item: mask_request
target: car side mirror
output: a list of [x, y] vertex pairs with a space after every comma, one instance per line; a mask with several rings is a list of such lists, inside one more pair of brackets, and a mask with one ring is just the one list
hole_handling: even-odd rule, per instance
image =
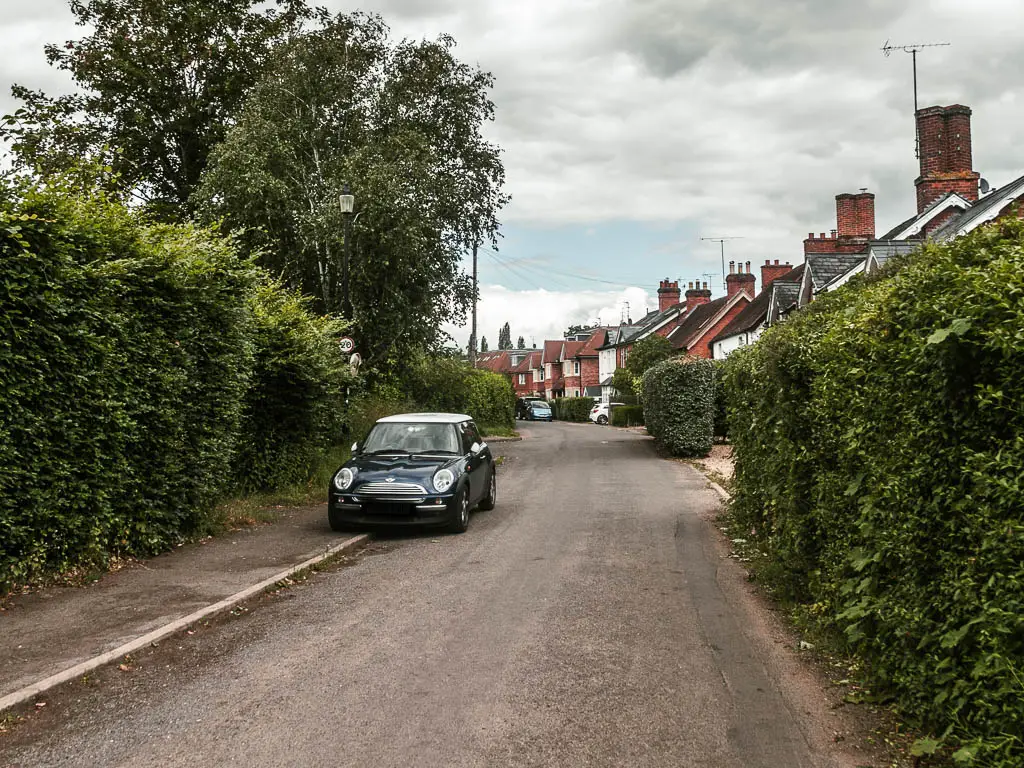
[[473, 455], [478, 455], [483, 451], [484, 446], [477, 442], [474, 442], [470, 450]]
[[354, 442], [351, 447], [351, 451], [352, 455], [357, 455], [360, 451], [360, 447], [358, 442]]

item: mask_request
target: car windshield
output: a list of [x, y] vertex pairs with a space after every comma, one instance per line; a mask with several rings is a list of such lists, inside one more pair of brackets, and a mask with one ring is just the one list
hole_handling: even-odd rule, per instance
[[377, 424], [371, 429], [361, 449], [366, 453], [403, 453], [414, 454], [437, 453], [454, 454], [458, 453], [458, 444], [456, 432], [453, 425], [448, 423], [435, 423], [390, 422]]
[[550, 406], [546, 403], [532, 403], [530, 407], [535, 410], [550, 410]]

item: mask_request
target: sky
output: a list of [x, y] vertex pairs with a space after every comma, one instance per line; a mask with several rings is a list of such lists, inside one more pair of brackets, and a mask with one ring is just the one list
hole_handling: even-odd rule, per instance
[[[559, 338], [569, 324], [637, 318], [655, 304], [659, 280], [708, 281], [718, 296], [722, 291], [720, 244], [701, 237], [727, 237], [725, 259], [761, 265], [767, 259], [801, 263], [803, 237], [835, 228], [835, 194], [866, 189], [876, 194], [877, 232], [882, 233], [914, 212], [915, 160], [911, 56], [900, 51], [884, 56], [882, 44], [951, 43], [918, 54], [919, 105], [963, 103], [973, 108], [974, 167], [996, 187], [1024, 174], [1024, 146], [1013, 130], [1024, 124], [1024, 3], [1013, 0], [861, 0], [855, 3], [818, 0], [368, 0], [357, 4], [319, 0], [333, 11], [379, 11], [399, 38], [456, 37], [459, 57], [495, 74], [496, 121], [487, 127], [488, 137], [502, 147], [511, 202], [503, 211], [500, 249], [479, 252], [480, 333], [495, 345], [500, 327], [509, 321], [513, 339]], [[13, 82], [55, 93], [68, 90], [68, 80], [45, 63], [42, 44], [78, 37], [65, 0], [0, 0], [0, 86]], [[465, 345], [469, 328], [448, 328], [458, 344]], [[0, 92], [0, 113], [14, 108], [5, 87]]]

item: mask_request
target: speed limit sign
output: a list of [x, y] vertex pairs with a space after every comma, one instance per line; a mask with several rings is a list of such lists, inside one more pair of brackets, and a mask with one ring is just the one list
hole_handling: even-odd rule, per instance
[[339, 340], [339, 349], [344, 354], [349, 354], [353, 352], [355, 348], [355, 343], [353, 339], [349, 337], [344, 337]]

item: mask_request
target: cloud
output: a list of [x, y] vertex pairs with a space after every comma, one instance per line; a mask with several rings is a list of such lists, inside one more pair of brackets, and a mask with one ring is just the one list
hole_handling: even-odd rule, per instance
[[[486, 284], [480, 286], [480, 301], [478, 307], [478, 335], [487, 338], [492, 349], [496, 346], [499, 330], [508, 321], [514, 343], [521, 334], [528, 345], [534, 343], [539, 346], [547, 339], [560, 339], [570, 325], [600, 322], [604, 324], [616, 324], [628, 313], [636, 321], [657, 304], [651, 291], [632, 286], [619, 291], [554, 291], [543, 289], [513, 291], [500, 285]], [[470, 326], [461, 327], [448, 326], [445, 330], [453, 336], [460, 347], [465, 348], [470, 334]]]

